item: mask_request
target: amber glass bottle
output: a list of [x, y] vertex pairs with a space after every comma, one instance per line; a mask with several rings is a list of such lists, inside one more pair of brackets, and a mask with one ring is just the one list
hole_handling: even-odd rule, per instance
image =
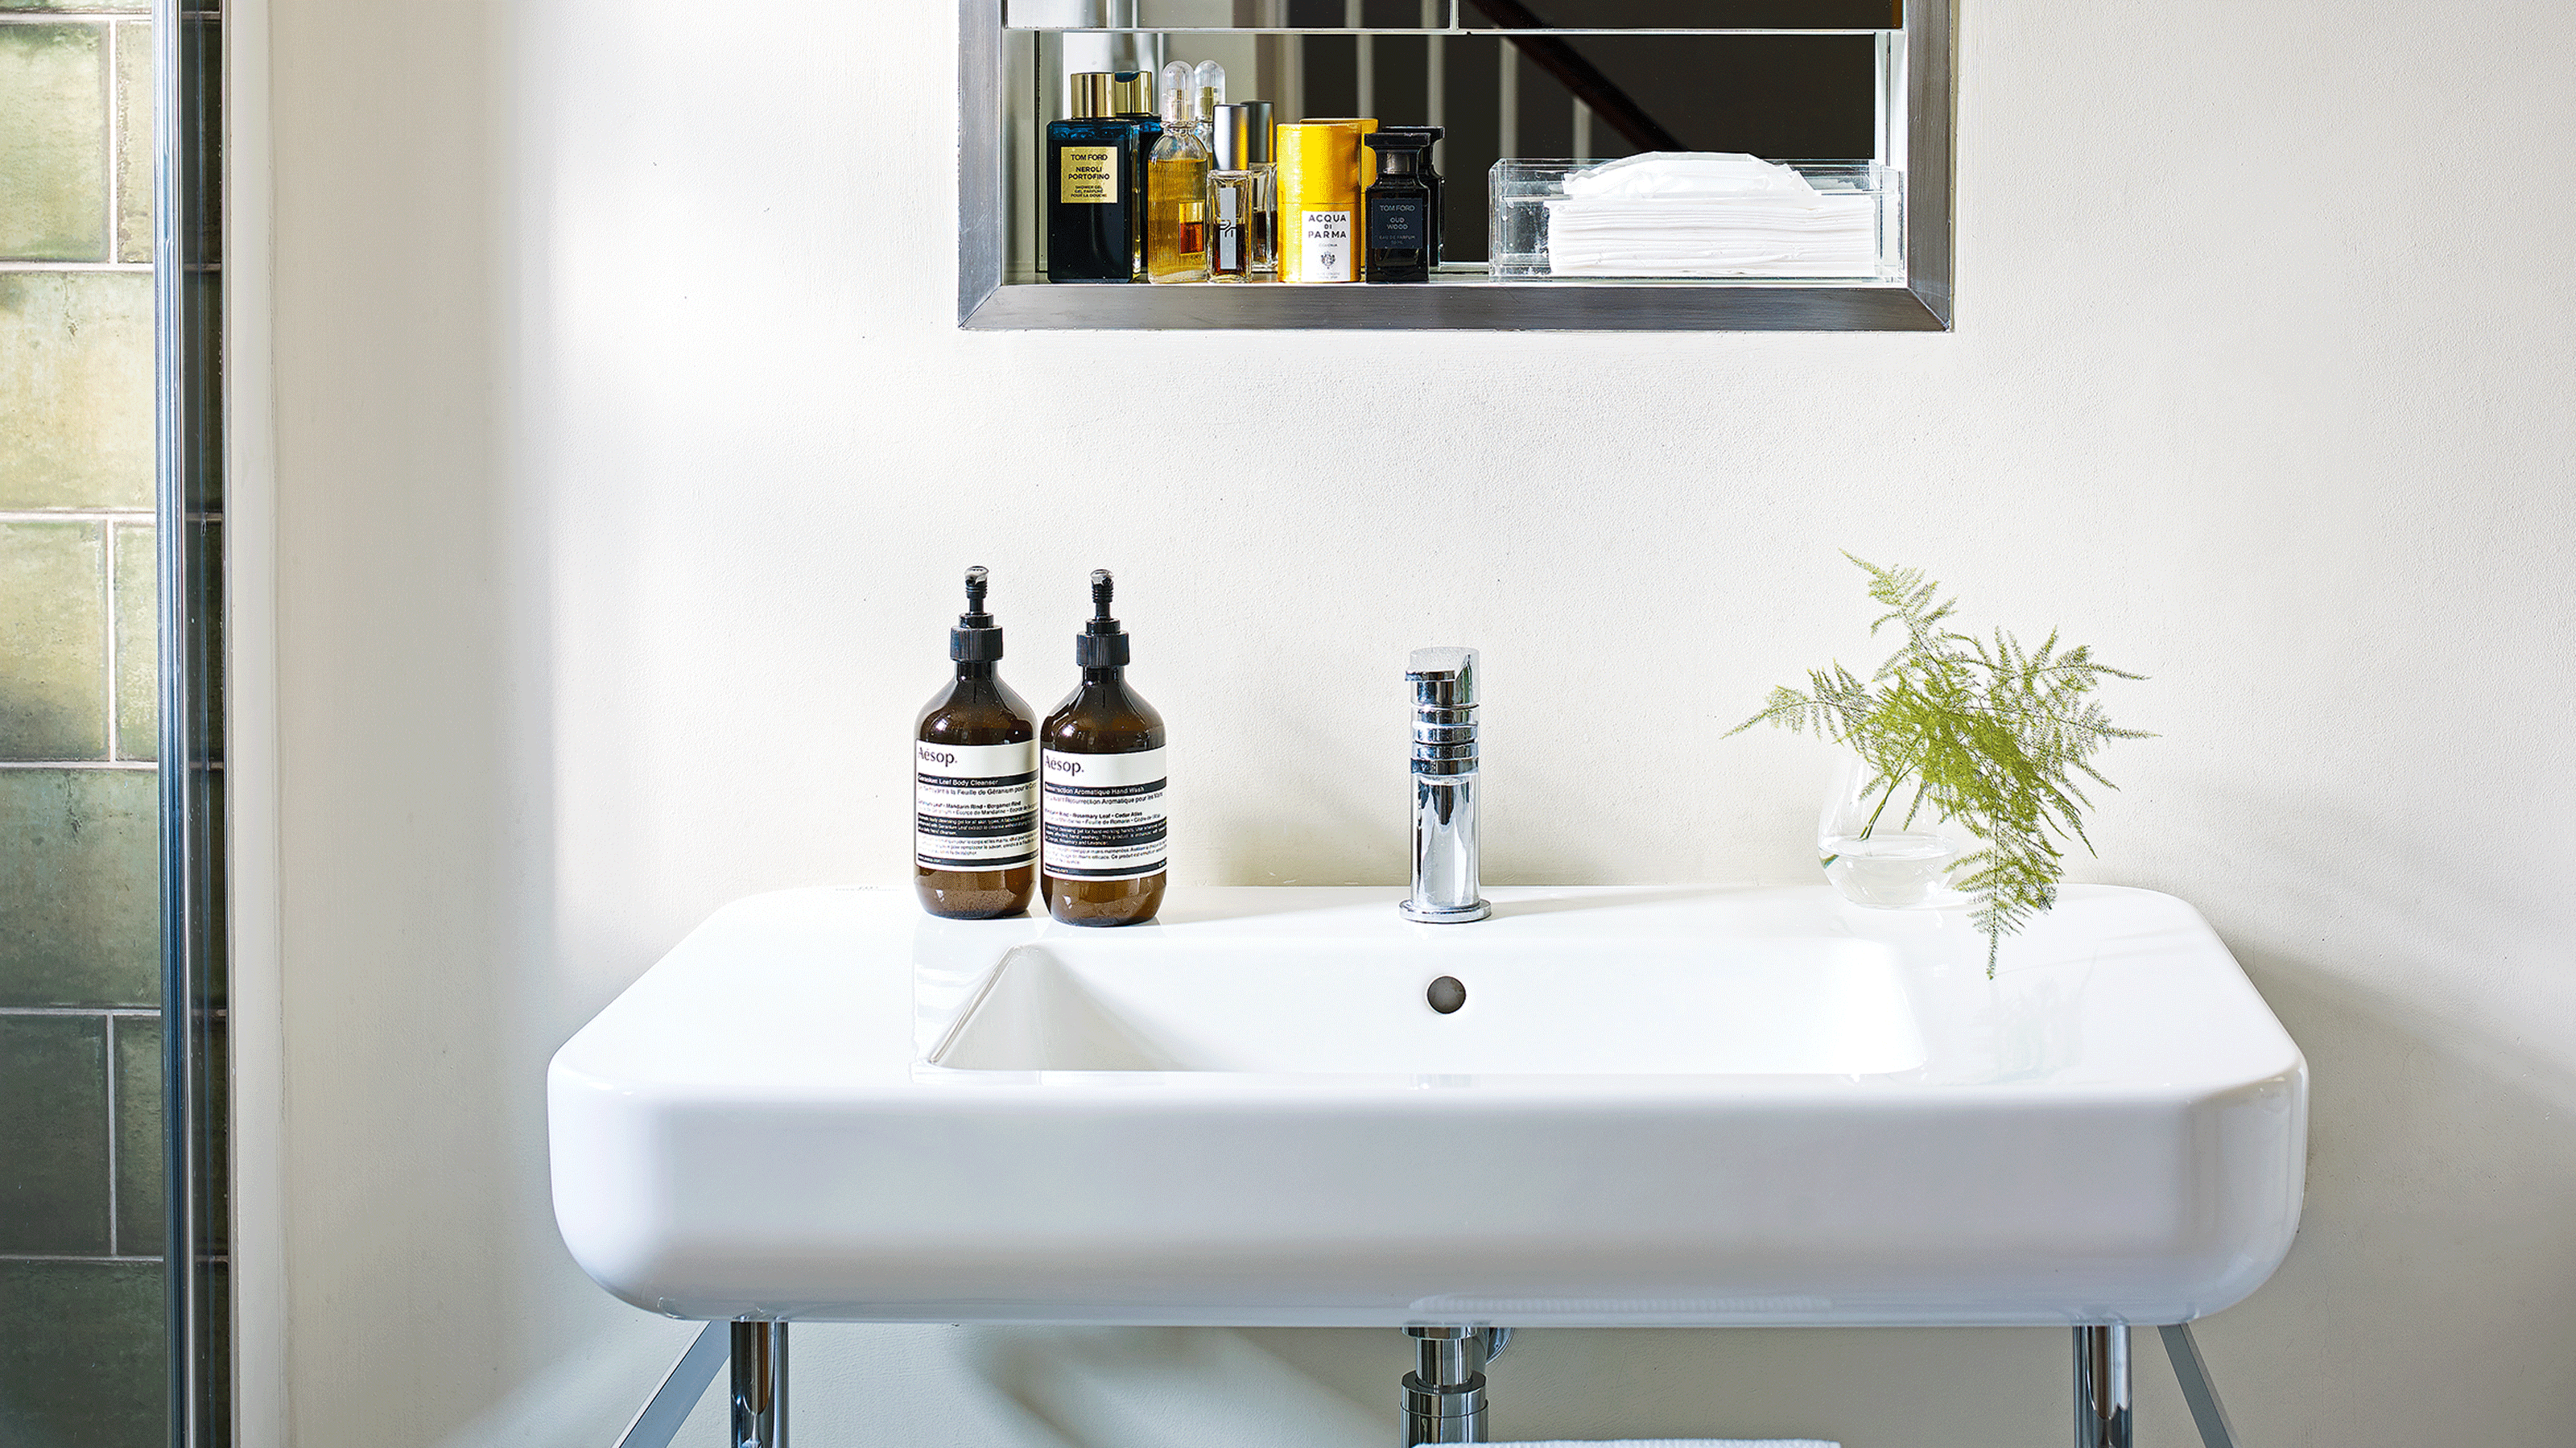
[[1029, 706], [996, 675], [1004, 634], [984, 607], [988, 571], [977, 566], [966, 573], [967, 610], [951, 634], [950, 654], [956, 665], [955, 679], [921, 711], [916, 726], [915, 789], [916, 889], [924, 908], [933, 915], [953, 919], [986, 919], [1024, 914], [1033, 899], [1037, 872], [1037, 735]]
[[1108, 571], [1091, 574], [1095, 614], [1075, 643], [1081, 683], [1045, 720], [1041, 740], [1044, 897], [1054, 919], [1078, 926], [1113, 926], [1147, 922], [1157, 914], [1166, 889], [1165, 730], [1161, 715], [1129, 689], [1123, 675], [1130, 656], [1130, 640], [1110, 611], [1113, 583]]

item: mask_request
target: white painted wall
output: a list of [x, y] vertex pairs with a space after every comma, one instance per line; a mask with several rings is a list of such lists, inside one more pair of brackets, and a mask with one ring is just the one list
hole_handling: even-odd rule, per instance
[[[2568, 750], [2576, 216], [2556, 158], [2576, 126], [2576, 19], [2542, 0], [2122, 6], [1974, 0], [1961, 19], [1959, 331], [1949, 336], [961, 335], [952, 328], [953, 18], [945, 3], [729, 8], [645, 0], [272, 0], [281, 1007], [282, 1013], [286, 1423], [298, 1448], [606, 1442], [683, 1331], [613, 1303], [567, 1261], [547, 1211], [540, 1074], [551, 1049], [711, 908], [746, 891], [903, 877], [906, 726], [939, 678], [958, 568], [993, 567], [1019, 688], [1041, 702], [1064, 688], [1084, 569], [1116, 567], [1144, 690], [1172, 720], [1179, 882], [1393, 881], [1402, 873], [1400, 654], [1432, 640], [1482, 645], [1489, 669], [1490, 876], [1501, 881], [1800, 881], [1822, 759], [1800, 740], [1714, 738], [1770, 685], [1829, 655], [1860, 661], [1866, 607], [1836, 549], [1931, 567], [1982, 617], [2067, 632], [2154, 679], [2113, 696], [2118, 716], [2165, 737], [2119, 749], [2085, 877], [2170, 889], [2207, 911], [2311, 1056], [2317, 1115], [2307, 1230], [2274, 1284], [2204, 1332], [2249, 1445], [2563, 1445], [2576, 1414], [2576, 841]], [[1067, 1448], [1384, 1444], [1404, 1348], [1391, 1334], [798, 1329], [800, 1442]], [[2062, 1333], [1532, 1333], [1497, 1374], [1498, 1420], [1513, 1434], [1816, 1432], [1861, 1448], [1980, 1448], [2065, 1441]], [[1677, 736], [1704, 744], [1704, 786], [1599, 777], [1602, 753]], [[2145, 1442], [2182, 1443], [2180, 1404], [2148, 1355]]]

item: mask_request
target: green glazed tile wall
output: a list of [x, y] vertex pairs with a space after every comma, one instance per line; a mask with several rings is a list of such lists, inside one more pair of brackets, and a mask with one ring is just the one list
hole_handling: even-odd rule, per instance
[[0, 898], [9, 902], [10, 924], [0, 935], [0, 1007], [150, 1007], [159, 1005], [156, 775], [145, 769], [0, 769]]
[[162, 1239], [155, 669], [151, 37], [146, 0], [0, 0], [0, 1446], [136, 1448], [165, 1441]]
[[[111, 509], [150, 512], [154, 461], [152, 279], [147, 268], [111, 271], [0, 270], [0, 510]], [[0, 25], [0, 39], [19, 27]]]
[[103, 758], [107, 749], [108, 633], [105, 525], [96, 522], [0, 521], [0, 658], [8, 661], [0, 676], [0, 760], [20, 761]]
[[118, 524], [113, 526], [111, 589], [114, 663], [113, 700], [116, 757], [126, 760], [152, 760], [157, 754], [156, 531], [148, 524]]
[[29, 259], [101, 261], [109, 260], [110, 164], [109, 30], [93, 23], [0, 25], [0, 255]]
[[149, 24], [127, 23], [112, 27], [115, 80], [116, 186], [117, 261], [149, 263], [154, 245], [152, 201], [153, 162], [152, 87], [154, 60]]
[[105, 1256], [110, 1252], [111, 1186], [105, 1021], [94, 1015], [0, 1017], [0, 1140], [8, 1141], [11, 1166], [0, 1184], [0, 1253]]
[[159, 1262], [0, 1261], [0, 1314], [15, 1320], [0, 1329], [0, 1443], [29, 1448], [162, 1448], [168, 1441], [161, 1326], [163, 1291]]
[[130, 1256], [160, 1253], [165, 1220], [163, 1181], [161, 1034], [157, 1016], [113, 1016], [113, 1130], [115, 1137], [115, 1226], [117, 1250]]

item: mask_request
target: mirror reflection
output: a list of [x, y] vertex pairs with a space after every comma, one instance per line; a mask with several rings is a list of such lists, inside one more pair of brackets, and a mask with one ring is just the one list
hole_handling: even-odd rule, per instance
[[[1495, 176], [1498, 160], [1604, 162], [1654, 153], [1723, 154], [1799, 163], [1809, 212], [1818, 192], [1887, 190], [1818, 219], [1800, 211], [1788, 224], [1833, 228], [1832, 245], [1768, 270], [1746, 270], [1692, 255], [1630, 266], [1641, 276], [1857, 276], [1891, 281], [1902, 154], [1900, 6], [1892, 0], [1012, 0], [1014, 281], [1048, 280], [1051, 248], [1066, 249], [1057, 270], [1106, 281], [1109, 234], [1121, 225], [1136, 236], [1135, 276], [1148, 275], [1143, 240], [1154, 140], [1139, 140], [1132, 157], [1135, 217], [1067, 216], [1066, 196], [1105, 197], [1102, 173], [1120, 164], [1096, 136], [1050, 141], [1048, 127], [1116, 103], [1163, 130], [1167, 66], [1187, 75], [1198, 104], [1267, 102], [1267, 133], [1288, 144], [1298, 123], [1349, 117], [1369, 133], [1437, 128], [1417, 163], [1396, 137], [1350, 137], [1362, 179], [1350, 206], [1354, 280], [1365, 280], [1367, 191], [1390, 147], [1436, 180], [1423, 211], [1422, 261], [1431, 279], [1484, 281], [1493, 262], [1502, 277], [1548, 276], [1545, 259], [1493, 253], [1503, 191], [1529, 187], [1542, 241], [1568, 167]], [[1166, 230], [1209, 249], [1160, 274], [1226, 281], [1226, 248], [1253, 245], [1229, 226], [1259, 189], [1206, 183]], [[1622, 247], [1660, 212], [1609, 211], [1610, 259], [1579, 275], [1620, 275], [1619, 258], [1657, 255]], [[1187, 105], [1181, 113], [1205, 144], [1210, 175], [1253, 163], [1221, 146], [1214, 114]], [[1278, 262], [1299, 278], [1301, 229], [1263, 212]], [[1144, 82], [1125, 102], [1086, 101], [1085, 76], [1127, 74]], [[1718, 172], [1706, 166], [1629, 182], [1628, 190], [1686, 187]], [[1294, 170], [1298, 156], [1272, 146], [1264, 160]], [[1402, 212], [1380, 237], [1409, 236]], [[1318, 258], [1332, 243], [1319, 229]]]

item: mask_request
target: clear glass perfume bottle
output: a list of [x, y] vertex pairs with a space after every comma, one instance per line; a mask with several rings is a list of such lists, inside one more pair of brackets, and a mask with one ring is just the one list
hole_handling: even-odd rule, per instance
[[1180, 83], [1165, 89], [1162, 133], [1146, 165], [1146, 273], [1148, 281], [1158, 284], [1205, 282], [1210, 279], [1208, 230], [1210, 154], [1192, 121], [1194, 102], [1190, 68], [1179, 61], [1165, 68], [1167, 79], [1177, 70]]
[[1210, 176], [1210, 273], [1212, 281], [1236, 283], [1276, 281], [1277, 171], [1271, 153], [1272, 108], [1269, 102], [1219, 103], [1214, 114], [1214, 169]]
[[1214, 148], [1214, 127], [1217, 108], [1226, 103], [1226, 74], [1222, 65], [1213, 60], [1201, 61], [1195, 68], [1193, 76], [1194, 111], [1193, 119], [1202, 143]]

